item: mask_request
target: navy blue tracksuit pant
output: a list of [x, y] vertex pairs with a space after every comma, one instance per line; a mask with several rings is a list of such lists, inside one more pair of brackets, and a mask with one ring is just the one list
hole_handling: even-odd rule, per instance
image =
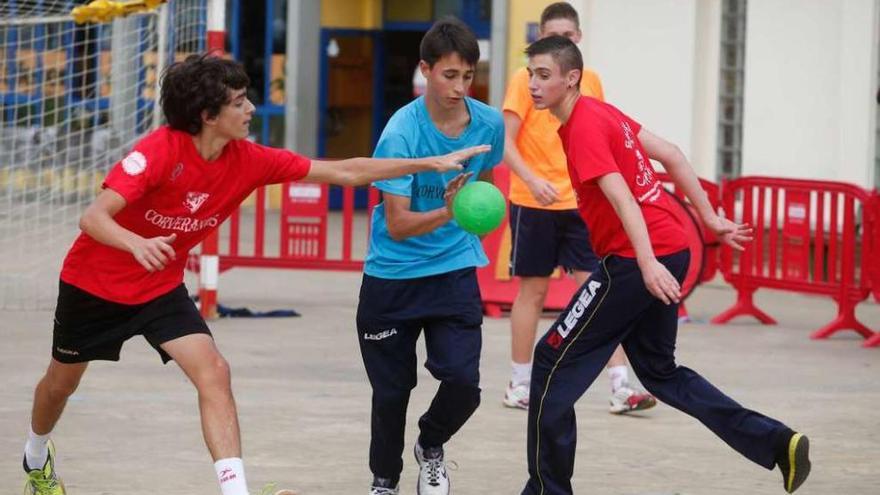
[[[527, 452], [530, 477], [522, 495], [560, 495], [573, 493], [570, 481], [573, 473], [576, 442], [576, 423], [574, 405], [602, 370], [618, 343], [622, 344], [641, 383], [660, 400], [698, 419], [730, 446], [751, 460], [769, 469], [774, 468], [778, 436], [787, 429], [782, 423], [743, 407], [725, 395], [693, 370], [676, 364], [674, 356], [677, 328], [677, 304], [666, 305], [647, 291], [635, 259], [610, 256], [605, 258], [599, 268], [575, 295], [567, 307], [536, 347], [531, 381]], [[680, 282], [684, 278], [689, 261], [689, 252], [685, 251], [658, 258]]]
[[361, 353], [372, 388], [370, 467], [374, 476], [398, 481], [403, 465], [402, 458], [407, 407], [411, 392], [417, 381], [416, 345], [420, 332], [424, 330], [427, 355], [426, 367], [441, 384], [428, 410], [419, 419], [420, 435], [418, 441], [425, 448], [442, 446], [459, 430], [476, 409], [480, 403], [479, 366], [481, 347], [482, 306], [475, 268], [467, 268], [442, 274], [412, 279], [392, 280], [363, 275], [357, 315], [357, 323]]

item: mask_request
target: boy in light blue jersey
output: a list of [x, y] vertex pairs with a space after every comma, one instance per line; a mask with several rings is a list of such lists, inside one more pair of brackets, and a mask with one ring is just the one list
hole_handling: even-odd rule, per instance
[[426, 93], [396, 112], [382, 133], [374, 157], [414, 157], [436, 155], [441, 150], [456, 150], [464, 146], [492, 144], [491, 152], [467, 160], [462, 174], [419, 173], [373, 184], [383, 193], [383, 202], [373, 211], [370, 242], [359, 300], [357, 323], [360, 348], [373, 391], [370, 466], [374, 476], [370, 495], [397, 495], [401, 470], [406, 413], [410, 392], [416, 385], [416, 341], [424, 329], [429, 372], [442, 383], [428, 410], [419, 420], [420, 434], [414, 450], [420, 469], [417, 491], [420, 495], [445, 495], [450, 492], [442, 447], [477, 408], [480, 400], [479, 367], [481, 344], [482, 305], [475, 269], [488, 263], [479, 238], [462, 230], [451, 217], [451, 202], [458, 190], [470, 180], [491, 180], [492, 169], [503, 157], [504, 130], [502, 117], [499, 111], [466, 96], [480, 54], [475, 36], [463, 24], [451, 18], [437, 22], [422, 39], [420, 69], [427, 79]]

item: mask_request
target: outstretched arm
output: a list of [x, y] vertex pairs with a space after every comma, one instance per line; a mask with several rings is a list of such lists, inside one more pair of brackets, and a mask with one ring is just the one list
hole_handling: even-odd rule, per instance
[[615, 210], [631, 242], [636, 253], [637, 261], [647, 288], [653, 295], [667, 304], [680, 302], [680, 285], [673, 275], [655, 257], [645, 221], [640, 208], [621, 174], [616, 172], [603, 175], [597, 179], [598, 185]]
[[309, 182], [326, 183], [349, 186], [363, 185], [377, 181], [427, 171], [445, 172], [462, 169], [462, 162], [473, 156], [487, 152], [491, 149], [491, 145], [480, 145], [441, 156], [422, 158], [392, 158], [388, 159], [372, 158], [354, 158], [336, 161], [312, 160], [310, 171], [302, 180]]
[[752, 230], [750, 226], [743, 224], [737, 224], [725, 218], [719, 216], [709, 201], [706, 193], [700, 185], [696, 174], [682, 151], [675, 145], [642, 128], [638, 135], [639, 140], [649, 157], [660, 162], [671, 177], [677, 188], [681, 190], [695, 207], [704, 224], [719, 237], [721, 241], [738, 250], [743, 250], [742, 243], [750, 242], [752, 238]]
[[109, 188], [103, 190], [84, 212], [79, 223], [81, 230], [100, 243], [131, 253], [135, 258], [147, 271], [152, 272], [163, 269], [172, 260], [176, 257], [175, 250], [171, 245], [176, 238], [176, 234], [147, 239], [123, 227], [116, 222], [113, 217], [126, 206], [126, 201], [123, 196]]

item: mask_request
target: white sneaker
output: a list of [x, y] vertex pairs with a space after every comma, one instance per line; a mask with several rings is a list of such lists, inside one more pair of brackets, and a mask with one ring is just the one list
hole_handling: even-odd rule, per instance
[[399, 487], [393, 484], [389, 479], [374, 477], [374, 479], [369, 492], [369, 495], [399, 495]]
[[619, 389], [612, 394], [610, 401], [610, 412], [613, 414], [622, 414], [633, 411], [645, 410], [656, 406], [656, 400], [651, 394], [632, 387], [628, 383], [624, 383]]
[[450, 484], [444, 459], [444, 452], [442, 447], [431, 448], [424, 451], [417, 441], [414, 450], [415, 457], [419, 465], [420, 469], [419, 477], [417, 487], [417, 495], [447, 495], [451, 494]]
[[507, 407], [527, 410], [529, 406], [530, 383], [527, 382], [514, 385], [511, 381], [508, 386], [502, 403]]

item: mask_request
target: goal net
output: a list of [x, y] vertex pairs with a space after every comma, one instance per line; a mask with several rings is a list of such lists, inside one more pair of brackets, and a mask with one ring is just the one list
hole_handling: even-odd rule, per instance
[[169, 62], [206, 49], [207, 0], [169, 0], [165, 5], [100, 22], [76, 24], [71, 16], [72, 9], [89, 4], [86, 0], [3, 0], [0, 4], [0, 309], [52, 309], [56, 297], [58, 276], [63, 256], [78, 233], [78, 219], [84, 207], [96, 196], [105, 173], [145, 134], [161, 123], [161, 111], [158, 105], [158, 75]]

